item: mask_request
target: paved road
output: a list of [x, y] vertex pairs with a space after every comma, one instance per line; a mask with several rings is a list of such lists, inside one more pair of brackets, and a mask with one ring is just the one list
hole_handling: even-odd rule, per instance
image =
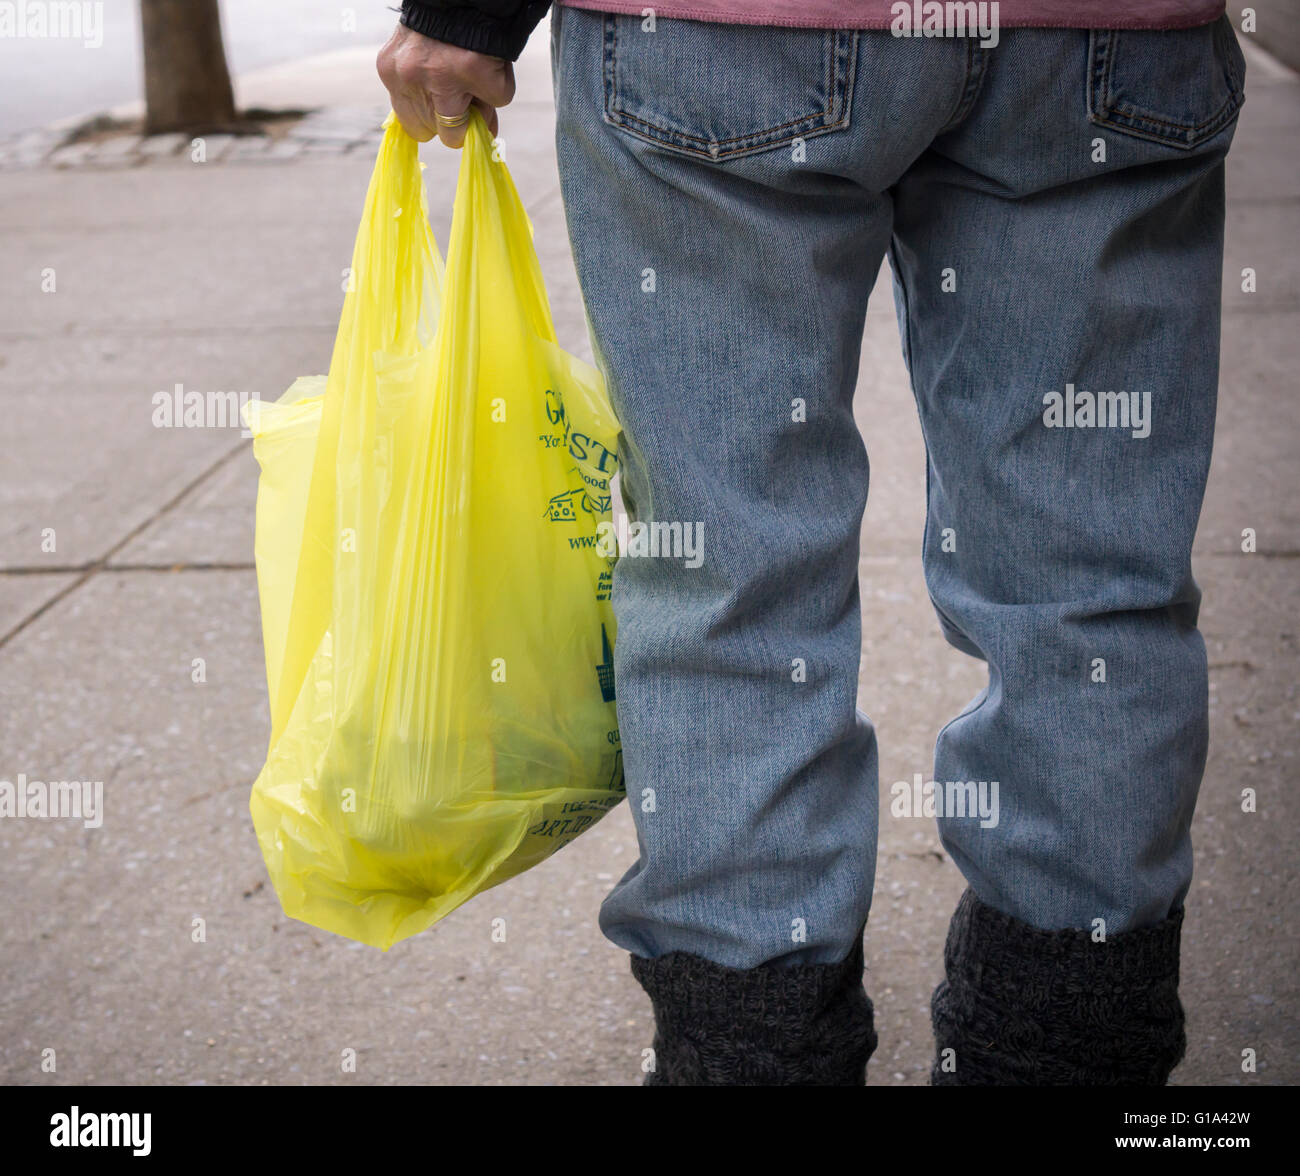
[[[151, 396], [174, 385], [270, 396], [326, 363], [370, 159], [328, 152], [287, 161], [191, 166], [184, 157], [136, 168], [0, 171], [0, 420], [0, 778], [104, 779], [108, 817], [98, 830], [56, 822], [0, 821], [0, 1080], [12, 1083], [438, 1083], [634, 1084], [651, 1027], [646, 1001], [594, 924], [599, 900], [636, 854], [631, 822], [621, 810], [542, 867], [470, 903], [431, 931], [382, 955], [284, 919], [265, 879], [245, 806], [268, 732], [251, 543], [256, 470], [247, 443], [229, 429], [154, 429]], [[1300, 442], [1300, 278], [1293, 247], [1300, 218], [1299, 86], [1255, 71], [1231, 166], [1227, 273], [1258, 268], [1258, 294], [1227, 282], [1220, 434], [1197, 552], [1213, 691], [1213, 746], [1195, 834], [1200, 857], [1187, 926], [1184, 974], [1192, 1043], [1175, 1080], [1188, 1085], [1300, 1081], [1294, 857], [1300, 523], [1294, 455]], [[935, 732], [980, 686], [980, 667], [944, 645], [923, 591], [918, 555], [923, 503], [923, 449], [898, 350], [886, 281], [871, 300], [857, 408], [873, 457], [872, 497], [863, 529], [864, 658], [860, 701], [881, 730], [883, 785], [927, 769]], [[886, 819], [867, 951], [881, 1034], [872, 1084], [922, 1084], [929, 1061], [928, 995], [939, 974], [943, 930], [962, 883], [928, 823]], [[503, 120], [512, 168], [532, 215], [562, 341], [585, 352], [581, 307], [565, 244], [555, 176], [544, 45], [538, 42], [521, 67], [521, 101]], [[368, 51], [329, 70], [330, 91], [364, 107], [376, 101]], [[427, 174], [434, 225], [445, 240], [454, 161], [432, 150]], [[1240, 790], [1257, 789], [1259, 812], [1242, 814]], [[1258, 531], [1259, 553], [1240, 553], [1245, 526]], [[344, 1049], [358, 1050], [358, 1072], [341, 1072]], [[1242, 1073], [1242, 1050], [1257, 1051], [1258, 1073]], [[42, 271], [57, 274], [57, 293], [41, 293]], [[506, 918], [507, 942], [492, 941], [495, 918]], [[204, 658], [206, 681], [192, 681], [193, 659]], [[46, 1049], [56, 1050], [57, 1071], [41, 1071]], [[303, 67], [301, 93], [320, 77]]]

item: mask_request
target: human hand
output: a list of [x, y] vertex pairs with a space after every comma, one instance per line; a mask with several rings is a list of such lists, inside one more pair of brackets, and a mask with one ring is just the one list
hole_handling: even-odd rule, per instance
[[402, 125], [410, 135], [422, 143], [436, 136], [448, 147], [459, 148], [463, 144], [471, 106], [479, 107], [494, 138], [498, 131], [497, 107], [507, 105], [514, 97], [515, 83], [512, 62], [449, 45], [400, 25], [378, 55], [377, 66], [380, 77], [390, 94], [392, 107]]

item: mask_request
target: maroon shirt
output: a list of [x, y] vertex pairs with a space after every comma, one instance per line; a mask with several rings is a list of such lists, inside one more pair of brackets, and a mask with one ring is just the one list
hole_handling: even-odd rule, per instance
[[[890, 29], [920, 34], [915, 24], [925, 18], [927, 10], [944, 12], [960, 7], [1002, 27], [1140, 28], [1147, 29], [1192, 27], [1217, 19], [1225, 11], [1225, 0], [1001, 0], [997, 3], [947, 4], [934, 0], [717, 0], [555, 0], [572, 7], [636, 15], [650, 8], [656, 17], [693, 19], [714, 22], [835, 28]], [[907, 10], [907, 24], [903, 24], [902, 8]]]

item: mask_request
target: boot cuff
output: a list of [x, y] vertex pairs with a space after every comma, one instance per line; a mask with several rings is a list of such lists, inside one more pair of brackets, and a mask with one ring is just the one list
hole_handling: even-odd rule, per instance
[[988, 906], [967, 889], [953, 917], [945, 946], [946, 979], [933, 994], [932, 1011], [938, 1054], [932, 1074], [933, 1085], [1163, 1085], [1185, 1048], [1184, 1013], [1178, 996], [1181, 908], [1153, 927], [1118, 933], [1096, 943], [1089, 930], [1040, 930]]
[[872, 1006], [863, 988], [863, 952], [861, 939], [842, 963], [785, 967], [765, 965], [752, 969], [732, 969], [689, 953], [675, 952], [653, 959], [632, 956], [632, 972], [651, 998], [655, 1014], [655, 1070], [647, 1076], [646, 1085], [863, 1085], [867, 1061], [876, 1044]]
[[1131, 996], [1134, 984], [1178, 983], [1179, 949], [1183, 912], [1181, 908], [1155, 926], [1119, 933], [1095, 943], [1090, 931], [1072, 929], [1049, 931], [1036, 928], [981, 902], [970, 888], [966, 890], [951, 921], [945, 949], [945, 963], [980, 981], [1017, 993], [1017, 1001], [1045, 1008], [1062, 997], [1096, 999], [1104, 995]]

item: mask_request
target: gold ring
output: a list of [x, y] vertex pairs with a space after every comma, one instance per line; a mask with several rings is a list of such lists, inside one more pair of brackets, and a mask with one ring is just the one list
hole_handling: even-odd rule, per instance
[[456, 116], [445, 116], [435, 111], [435, 116], [440, 125], [447, 127], [457, 127], [466, 124], [470, 117], [470, 109], [468, 109], [461, 114]]

